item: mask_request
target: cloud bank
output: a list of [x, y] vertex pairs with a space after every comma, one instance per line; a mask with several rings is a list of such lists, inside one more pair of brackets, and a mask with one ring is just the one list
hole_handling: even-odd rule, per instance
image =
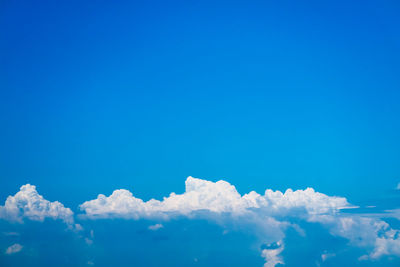
[[162, 201], [152, 199], [146, 202], [140, 199], [134, 197], [130, 191], [122, 189], [116, 190], [108, 197], [104, 195], [100, 194], [97, 199], [87, 201], [80, 205], [80, 209], [85, 212], [85, 215], [90, 218], [130, 218], [135, 219], [161, 217], [168, 218], [177, 215], [189, 215], [194, 212], [203, 210], [215, 213], [228, 213], [236, 215], [242, 215], [250, 212], [255, 209], [262, 210], [263, 214], [278, 216], [282, 216], [296, 214], [307, 215], [320, 214], [335, 214], [341, 209], [351, 207], [346, 199], [339, 197], [332, 197], [316, 192], [311, 188], [294, 191], [289, 189], [284, 193], [278, 191], [266, 190], [264, 196], [253, 191], [242, 196], [239, 194], [234, 186], [225, 181], [212, 182], [191, 177], [188, 177], [185, 183], [185, 192], [182, 194], [171, 193], [169, 197], [165, 197]]
[[[355, 214], [342, 212], [342, 210], [354, 207], [344, 197], [330, 196], [317, 192], [311, 188], [294, 191], [290, 189], [283, 192], [268, 189], [262, 194], [252, 191], [243, 195], [239, 194], [234, 186], [225, 181], [213, 182], [192, 177], [188, 177], [185, 183], [185, 192], [181, 194], [172, 193], [160, 201], [153, 199], [146, 201], [135, 197], [130, 191], [123, 189], [115, 190], [110, 196], [100, 195], [95, 199], [84, 202], [78, 207], [82, 212], [78, 218], [88, 220], [121, 218], [137, 220], [142, 219], [150, 220], [158, 223], [148, 226], [148, 230], [155, 231], [165, 227], [164, 221], [182, 218], [207, 220], [223, 226], [228, 231], [242, 230], [253, 233], [261, 243], [261, 255], [265, 260], [265, 266], [273, 266], [286, 263], [283, 254], [287, 246], [285, 240], [288, 228], [294, 229], [300, 236], [306, 236], [306, 231], [300, 227], [300, 222], [315, 223], [323, 226], [333, 236], [346, 239], [349, 246], [361, 248], [366, 252], [358, 260], [376, 260], [386, 255], [393, 256], [400, 256], [400, 231], [391, 228], [389, 224], [382, 220], [383, 216], [367, 214]], [[25, 219], [37, 221], [43, 221], [48, 218], [62, 221], [70, 226], [74, 225], [74, 213], [58, 201], [51, 202], [43, 198], [36, 190], [35, 186], [28, 184], [21, 187], [19, 192], [7, 198], [4, 206], [0, 206], [0, 218], [12, 222], [22, 223]], [[6, 249], [17, 252], [23, 248], [18, 243]], [[320, 255], [323, 262], [335, 254], [331, 252]], [[84, 239], [87, 245], [93, 245], [93, 231], [90, 236]], [[390, 212], [390, 218], [396, 218], [396, 209]], [[77, 223], [73, 228], [84, 230]]]
[[228, 215], [229, 221], [250, 225], [263, 238], [269, 242], [273, 242], [280, 245], [273, 249], [262, 249], [262, 255], [266, 261], [266, 266], [274, 266], [279, 263], [283, 264], [284, 260], [279, 255], [284, 249], [283, 242], [285, 229], [293, 226], [300, 234], [303, 230], [297, 225], [290, 222], [293, 218], [315, 223], [319, 223], [326, 227], [332, 235], [346, 238], [351, 245], [370, 249], [369, 254], [364, 256], [370, 259], [377, 259], [384, 255], [395, 255], [400, 256], [400, 231], [391, 229], [387, 223], [377, 218], [371, 218], [360, 215], [346, 214], [339, 212], [343, 209], [353, 208], [345, 198], [326, 195], [315, 191], [311, 188], [293, 191], [289, 189], [284, 193], [268, 189], [261, 195], [253, 191], [243, 196], [239, 194], [234, 186], [225, 181], [214, 182], [188, 177], [185, 183], [185, 192], [181, 194], [172, 193], [161, 201], [152, 199], [146, 202], [133, 196], [130, 191], [122, 189], [116, 190], [108, 197], [100, 194], [97, 199], [87, 201], [80, 205], [85, 217], [91, 219], [121, 218], [130, 219], [163, 219], [167, 220], [178, 216], [210, 218], [222, 224], [226, 223]]

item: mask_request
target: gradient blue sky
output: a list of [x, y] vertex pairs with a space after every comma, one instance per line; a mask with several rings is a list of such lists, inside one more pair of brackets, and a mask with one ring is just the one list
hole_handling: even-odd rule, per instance
[[141, 198], [160, 197], [172, 191], [183, 191], [182, 182], [189, 175], [215, 180], [223, 178], [235, 184], [240, 191], [313, 187], [322, 192], [345, 196], [360, 200], [395, 186], [400, 178], [400, 89], [400, 6], [397, 1], [303, 1], [295, 3], [283, 1], [121, 1], [116, 3], [71, 1], [7, 1], [0, 4], [0, 121], [2, 126], [0, 143], [1, 197], [5, 197], [27, 181], [41, 187], [41, 191], [53, 199], [59, 198], [69, 205], [75, 205], [100, 192], [109, 193], [116, 188], [132, 188]]
[[[31, 182], [50, 201], [58, 200], [75, 211], [78, 205], [101, 194], [109, 195], [114, 189], [126, 188], [142, 199], [161, 198], [172, 192], [183, 193], [185, 180], [188, 175], [214, 181], [223, 179], [235, 185], [240, 194], [254, 190], [262, 194], [267, 187], [277, 190], [313, 188], [328, 195], [343, 196], [356, 205], [384, 205], [380, 210], [398, 208], [399, 193], [394, 190], [400, 179], [400, 1], [112, 1], [23, 1], [0, 1], [0, 201], [16, 193], [21, 185]], [[251, 255], [234, 254], [238, 263], [245, 258], [255, 265], [264, 263], [258, 252]], [[35, 237], [25, 238], [24, 243], [38, 246], [55, 236], [52, 232], [43, 234], [48, 237], [35, 244]], [[228, 244], [251, 243], [246, 236], [237, 236], [225, 244], [231, 257]], [[107, 222], [91, 225], [107, 240]], [[159, 237], [145, 236], [142, 242], [151, 248]], [[214, 226], [206, 225], [198, 227], [214, 239]], [[224, 252], [207, 260], [217, 265]], [[186, 248], [179, 238], [172, 242]], [[167, 231], [178, 233], [179, 225]], [[22, 265], [30, 260], [21, 256]], [[285, 262], [294, 263], [294, 258], [287, 258]], [[330, 240], [327, 244], [334, 244], [343, 242]], [[393, 225], [398, 227], [400, 222], [393, 219]], [[169, 245], [160, 245], [162, 252]], [[200, 247], [195, 241], [193, 251]]]

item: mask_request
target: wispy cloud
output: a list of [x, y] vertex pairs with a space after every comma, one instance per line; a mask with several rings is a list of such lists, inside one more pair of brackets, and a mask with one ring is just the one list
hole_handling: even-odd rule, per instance
[[164, 227], [162, 224], [154, 224], [156, 225], [151, 225], [147, 228], [150, 230], [155, 231], [160, 229]]

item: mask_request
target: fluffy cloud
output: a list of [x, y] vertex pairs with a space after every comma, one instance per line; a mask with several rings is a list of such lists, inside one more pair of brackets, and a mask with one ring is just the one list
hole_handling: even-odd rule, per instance
[[399, 182], [396, 188], [398, 190], [400, 190], [400, 182]]
[[23, 222], [24, 217], [25, 218], [36, 221], [42, 221], [46, 218], [56, 219], [60, 219], [68, 224], [72, 224], [74, 220], [73, 217], [73, 212], [69, 208], [65, 208], [63, 204], [57, 201], [51, 202], [43, 198], [43, 196], [39, 195], [34, 185], [26, 184], [21, 187], [19, 192], [14, 195], [7, 198], [4, 206], [0, 206], [0, 219], [3, 219], [14, 222]]
[[327, 226], [332, 235], [342, 237], [348, 239], [352, 245], [363, 247], [373, 247], [373, 251], [369, 255], [365, 255], [362, 259], [370, 258], [371, 259], [377, 259], [385, 255], [395, 255], [400, 256], [400, 231], [392, 229], [389, 224], [375, 217], [367, 217], [367, 215], [354, 215], [350, 214], [346, 215], [341, 214], [336, 216], [328, 215], [312, 216], [309, 221], [322, 223], [323, 225]]
[[[267, 189], [262, 195], [253, 191], [243, 195], [239, 194], [234, 186], [225, 181], [214, 182], [188, 177], [185, 183], [185, 192], [181, 194], [172, 193], [161, 200], [152, 199], [147, 201], [134, 197], [130, 191], [122, 189], [116, 190], [109, 196], [100, 194], [96, 199], [85, 202], [78, 207], [84, 212], [80, 216], [87, 219], [110, 218], [170, 220], [169, 219], [182, 217], [212, 220], [226, 229], [233, 230], [243, 229], [256, 235], [261, 244], [269, 243], [273, 245], [261, 247], [261, 255], [265, 260], [265, 266], [273, 266], [284, 263], [282, 252], [284, 248], [285, 233], [288, 228], [292, 228], [301, 236], [305, 236], [306, 232], [292, 221], [318, 223], [324, 226], [332, 235], [347, 239], [350, 245], [365, 248], [367, 252], [360, 260], [370, 259], [374, 260], [386, 255], [395, 255], [400, 256], [400, 231], [392, 229], [388, 224], [379, 218], [386, 217], [398, 217], [398, 210], [392, 210], [382, 215], [342, 213], [342, 209], [352, 208], [345, 198], [325, 195], [310, 188], [294, 191], [289, 189], [284, 192]], [[8, 197], [4, 206], [0, 206], [0, 218], [15, 222], [23, 222], [24, 218], [32, 220], [42, 221], [48, 218], [61, 220], [78, 230], [83, 228], [79, 225], [74, 226], [74, 216], [72, 211], [57, 201], [51, 202], [43, 198], [36, 190], [35, 186], [27, 184], [21, 187], [20, 191], [13, 196]], [[155, 231], [164, 226], [160, 223], [151, 225], [147, 229]], [[85, 240], [88, 245], [93, 243], [93, 231]], [[325, 260], [332, 255], [322, 254], [321, 259]], [[14, 247], [9, 250], [18, 249], [19, 245]]]
[[23, 246], [19, 244], [15, 244], [11, 246], [6, 249], [5, 253], [8, 254], [14, 254], [20, 252], [22, 250]]
[[85, 202], [79, 206], [85, 217], [93, 219], [100, 218], [127, 218], [136, 219], [145, 218], [169, 219], [175, 216], [207, 216], [223, 224], [225, 216], [230, 216], [230, 221], [239, 221], [253, 229], [264, 239], [279, 245], [275, 248], [262, 249], [262, 255], [266, 261], [266, 266], [274, 266], [279, 263], [283, 264], [283, 259], [279, 256], [284, 247], [281, 241], [284, 237], [284, 230], [288, 227], [294, 227], [300, 234], [304, 234], [299, 226], [290, 223], [290, 218], [302, 219], [306, 221], [319, 223], [328, 228], [332, 235], [346, 238], [353, 245], [372, 249], [367, 257], [373, 259], [386, 255], [400, 255], [400, 246], [399, 231], [391, 229], [388, 224], [377, 218], [372, 218], [359, 215], [346, 214], [339, 212], [343, 209], [353, 208], [345, 198], [326, 195], [315, 191], [311, 188], [294, 191], [290, 189], [283, 193], [279, 191], [267, 190], [261, 195], [253, 191], [243, 196], [239, 194], [234, 186], [225, 181], [214, 182], [188, 177], [185, 183], [185, 192], [181, 194], [172, 193], [161, 201], [152, 199], [146, 202], [133, 196], [130, 191], [122, 189], [116, 190], [109, 196], [99, 195], [97, 199]]
[[[294, 191], [289, 189], [284, 193], [278, 191], [266, 190], [264, 196], [253, 191], [242, 196], [237, 191], [234, 186], [225, 181], [214, 182], [188, 177], [185, 183], [185, 192], [181, 194], [172, 193], [161, 201], [152, 199], [146, 202], [133, 196], [130, 191], [122, 189], [116, 190], [108, 197], [100, 194], [98, 198], [81, 204], [80, 209], [85, 212], [85, 216], [92, 219], [101, 218], [129, 218], [134, 219], [147, 218], [168, 219], [175, 216], [186, 216], [190, 217], [206, 215], [223, 224], [224, 216], [234, 217], [236, 223], [244, 224], [258, 234], [264, 241], [276, 242], [284, 238], [284, 229], [293, 226], [299, 232], [303, 231], [297, 225], [293, 225], [281, 218], [292, 216], [308, 219], [312, 216], [321, 215], [335, 215], [343, 208], [351, 207], [345, 198], [337, 197], [332, 197], [316, 192], [312, 188]], [[276, 249], [263, 249], [262, 255], [266, 260], [266, 266], [273, 266], [284, 261], [278, 256], [284, 248], [282, 244]]]
[[131, 218], [136, 219], [158, 217], [170, 217], [176, 215], [189, 215], [194, 212], [203, 210], [215, 213], [229, 213], [237, 215], [245, 214], [257, 209], [262, 210], [264, 214], [279, 216], [291, 215], [296, 213], [309, 214], [330, 214], [338, 212], [342, 208], [351, 207], [345, 198], [337, 197], [332, 197], [316, 192], [312, 188], [294, 191], [289, 189], [284, 193], [278, 191], [266, 190], [264, 196], [253, 191], [242, 196], [239, 194], [234, 186], [225, 181], [219, 181], [215, 183], [205, 180], [188, 177], [185, 183], [186, 189], [183, 194], [179, 194], [171, 193], [169, 197], [165, 197], [162, 201], [152, 199], [146, 202], [140, 199], [134, 197], [130, 191], [122, 189], [116, 190], [108, 197], [104, 195], [100, 194], [97, 199], [85, 202], [80, 205], [80, 209], [84, 211], [86, 216], [92, 218]]

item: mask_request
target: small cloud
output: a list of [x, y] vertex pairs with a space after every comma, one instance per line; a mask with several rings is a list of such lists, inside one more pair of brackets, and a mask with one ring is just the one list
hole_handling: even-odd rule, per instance
[[156, 225], [151, 225], [147, 228], [150, 230], [155, 231], [160, 229], [164, 227], [163, 226], [162, 224], [154, 224]]
[[83, 229], [83, 227], [79, 224], [75, 224], [75, 227], [74, 227], [76, 231], [82, 231]]
[[19, 244], [15, 244], [7, 248], [5, 253], [9, 255], [10, 254], [12, 254], [20, 252], [22, 250], [23, 246]]
[[400, 190], [400, 181], [397, 185], [396, 189], [399, 190]]
[[94, 264], [94, 262], [92, 261], [88, 261], [87, 264], [91, 266], [95, 265]]
[[264, 265], [264, 267], [274, 267], [279, 264], [284, 264], [284, 262], [280, 254], [284, 249], [284, 245], [279, 241], [266, 245], [262, 246], [262, 256], [265, 260], [266, 261]]
[[94, 236], [94, 231], [92, 230], [90, 230], [89, 235], [89, 237], [85, 237], [84, 239], [87, 245], [90, 246], [92, 245], [94, 241], [93, 242]]
[[364, 261], [369, 259], [368, 255], [364, 255], [362, 256], [361, 256], [357, 259], [360, 261]]
[[334, 257], [337, 255], [333, 253], [328, 253], [326, 252], [322, 254], [321, 257], [321, 258], [323, 262], [330, 258]]
[[85, 240], [86, 244], [90, 246], [91, 245], [93, 244], [93, 240], [89, 239], [90, 238], [85, 238]]

